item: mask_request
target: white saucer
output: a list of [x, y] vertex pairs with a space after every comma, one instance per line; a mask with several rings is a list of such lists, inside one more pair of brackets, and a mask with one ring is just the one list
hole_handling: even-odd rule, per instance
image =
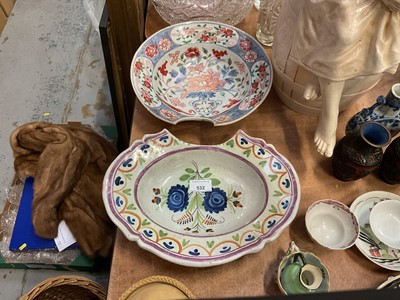
[[373, 233], [369, 223], [370, 212], [374, 205], [382, 201], [392, 199], [400, 201], [400, 196], [389, 192], [381, 191], [371, 191], [360, 196], [351, 204], [350, 209], [356, 217], [360, 227], [360, 234], [355, 244], [362, 254], [374, 263], [386, 269], [397, 271], [400, 271], [400, 250], [388, 246], [379, 240]]

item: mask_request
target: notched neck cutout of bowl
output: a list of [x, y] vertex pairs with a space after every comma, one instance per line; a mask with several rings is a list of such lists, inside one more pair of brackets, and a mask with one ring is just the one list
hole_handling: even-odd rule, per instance
[[[298, 208], [300, 197], [300, 187], [297, 175], [291, 164], [270, 145], [266, 144], [263, 140], [251, 137], [240, 130], [229, 140], [219, 145], [193, 145], [179, 140], [166, 130], [155, 134], [145, 135], [142, 140], [136, 141], [111, 164], [105, 176], [103, 187], [103, 198], [109, 216], [127, 238], [137, 242], [139, 246], [169, 261], [186, 266], [205, 267], [230, 262], [248, 253], [260, 251], [266, 243], [275, 239], [294, 218]], [[196, 185], [191, 185], [191, 181], [196, 181]]]
[[148, 111], [158, 118], [166, 122], [174, 124], [183, 121], [211, 121], [215, 126], [231, 124], [243, 118], [255, 110], [266, 98], [271, 88], [273, 72], [269, 58], [263, 47], [251, 36], [237, 28], [222, 23], [212, 22], [193, 21], [174, 25], [163, 29], [148, 38], [140, 47], [134, 55], [131, 65], [131, 82], [136, 95]]

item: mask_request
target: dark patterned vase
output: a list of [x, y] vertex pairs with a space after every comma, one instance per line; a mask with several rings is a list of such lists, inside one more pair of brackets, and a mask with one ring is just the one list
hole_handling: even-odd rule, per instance
[[384, 153], [382, 163], [381, 163], [379, 172], [381, 179], [390, 184], [400, 184], [400, 136], [391, 142], [391, 144], [387, 148]]
[[376, 99], [376, 103], [369, 107], [363, 109], [350, 118], [346, 126], [346, 134], [354, 133], [358, 132], [362, 124], [368, 121], [374, 121], [385, 125], [389, 130], [393, 137], [400, 131], [400, 83], [396, 83], [390, 89], [386, 96], [381, 95]]
[[359, 179], [369, 174], [378, 168], [383, 158], [383, 152], [382, 147], [386, 145], [390, 142], [391, 136], [389, 130], [383, 125], [376, 122], [370, 121], [364, 123], [360, 128], [359, 132], [347, 134], [335, 147], [332, 158], [333, 175], [343, 181], [350, 181]]

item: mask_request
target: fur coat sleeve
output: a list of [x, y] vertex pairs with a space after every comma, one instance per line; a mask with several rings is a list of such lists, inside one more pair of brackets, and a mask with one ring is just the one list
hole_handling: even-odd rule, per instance
[[101, 256], [106, 257], [111, 253], [115, 230], [105, 210], [102, 198], [102, 183], [105, 172], [118, 153], [112, 144], [85, 125], [77, 124], [54, 125], [49, 123], [36, 122], [23, 125], [15, 129], [10, 138], [10, 142], [14, 156], [14, 167], [18, 177], [34, 176], [34, 197], [32, 205], [32, 221], [37, 235], [46, 238], [53, 238], [57, 235], [58, 223], [64, 219], [74, 235], [83, 253], [89, 257]]

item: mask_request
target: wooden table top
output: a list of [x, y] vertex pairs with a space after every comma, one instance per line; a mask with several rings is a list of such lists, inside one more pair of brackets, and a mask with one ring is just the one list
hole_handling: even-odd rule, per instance
[[[260, 252], [247, 255], [233, 262], [218, 266], [206, 268], [185, 267], [168, 262], [149, 252], [138, 247], [136, 243], [127, 240], [119, 230], [115, 242], [108, 292], [108, 299], [118, 299], [124, 291], [139, 280], [148, 276], [159, 275], [169, 276], [183, 282], [198, 298], [280, 295], [275, 278], [278, 263], [289, 246], [290, 241], [295, 241], [299, 248], [315, 253], [328, 268], [331, 280], [331, 291], [366, 289], [373, 289], [386, 280], [389, 275], [396, 275], [396, 272], [379, 267], [370, 261], [354, 246], [347, 250], [333, 251], [316, 244], [307, 236], [304, 217], [307, 209], [312, 203], [320, 199], [335, 199], [349, 206], [360, 195], [370, 191], [381, 190], [400, 194], [400, 185], [390, 185], [383, 182], [376, 173], [359, 180], [350, 182], [343, 182], [332, 176], [331, 159], [319, 155], [314, 147], [313, 137], [319, 118], [299, 114], [284, 106], [272, 89], [267, 98], [259, 108], [247, 117], [231, 125], [216, 127], [207, 122], [185, 122], [172, 125], [157, 119], [145, 109], [141, 103], [136, 103], [131, 136], [133, 141], [142, 138], [145, 134], [158, 132], [165, 128], [178, 138], [184, 141], [195, 144], [219, 144], [227, 140], [235, 134], [237, 130], [241, 129], [251, 136], [260, 138], [271, 144], [292, 163], [299, 176], [301, 187], [301, 199], [299, 209], [294, 220], [275, 241], [268, 243]], [[400, 71], [396, 75], [384, 76], [380, 83], [364, 95], [347, 110], [341, 113], [337, 132], [338, 140], [344, 136], [344, 127], [350, 117], [361, 109], [374, 103], [377, 96], [386, 94], [393, 84], [400, 81]], [[153, 8], [149, 7], [146, 29], [147, 36], [166, 26]], [[238, 26], [254, 36], [254, 24], [257, 12], [253, 10]]]

